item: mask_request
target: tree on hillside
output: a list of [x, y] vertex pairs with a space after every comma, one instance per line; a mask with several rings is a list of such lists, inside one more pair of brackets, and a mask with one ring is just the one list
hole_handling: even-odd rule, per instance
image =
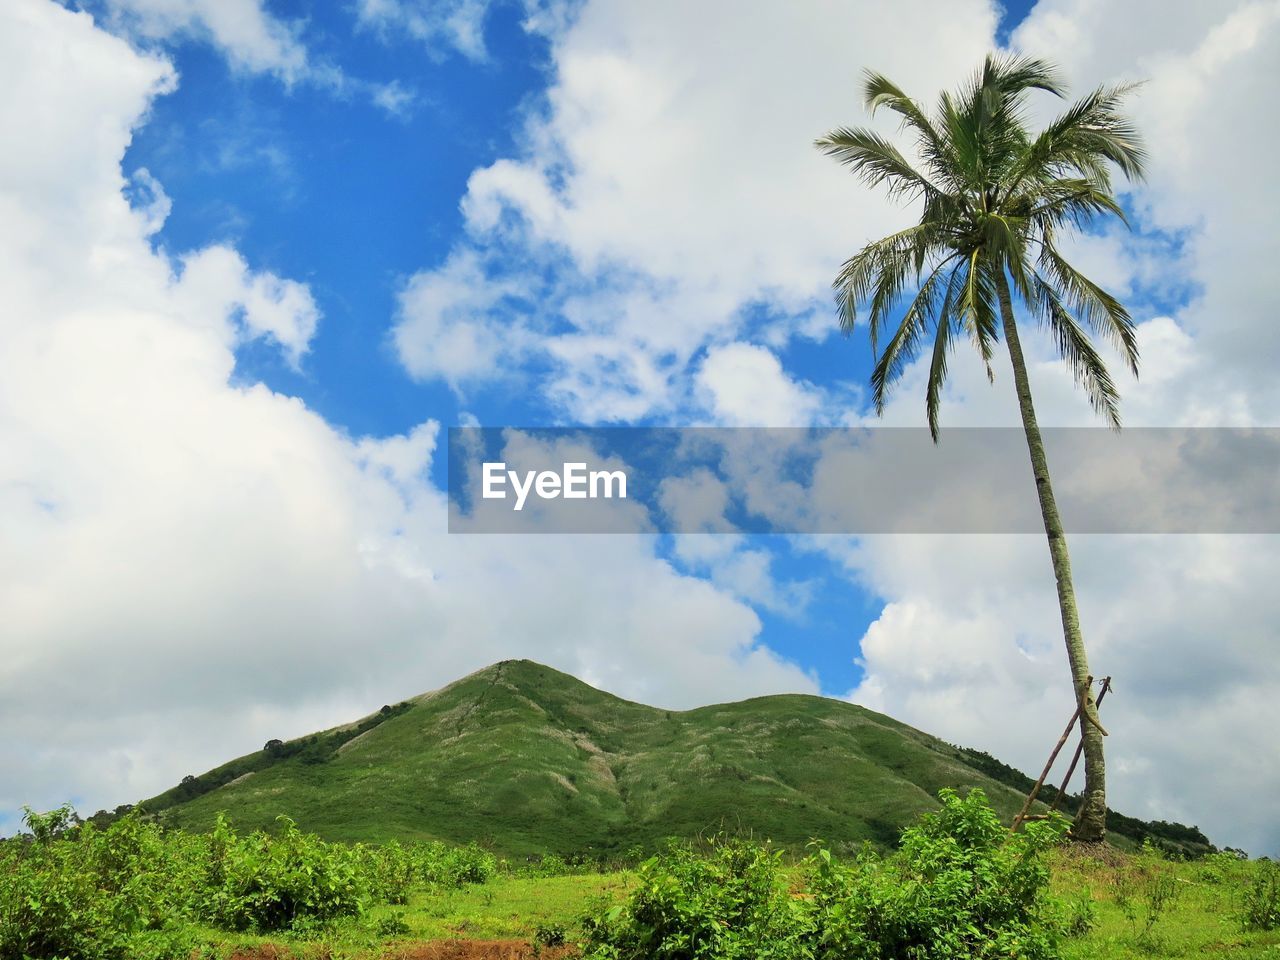
[[[1085, 794], [1072, 833], [1080, 840], [1101, 840], [1105, 834], [1104, 731], [1098, 719], [1075, 598], [1067, 544], [1055, 500], [1015, 316], [1014, 299], [1048, 331], [1096, 410], [1119, 427], [1118, 391], [1089, 334], [1099, 334], [1112, 342], [1136, 376], [1138, 356], [1134, 324], [1122, 304], [1072, 265], [1059, 250], [1060, 234], [1110, 215], [1126, 221], [1112, 190], [1114, 168], [1132, 181], [1142, 177], [1145, 153], [1133, 124], [1119, 111], [1129, 86], [1101, 87], [1076, 102], [1036, 134], [1027, 128], [1026, 103], [1033, 90], [1065, 95], [1050, 65], [1035, 59], [989, 56], [970, 83], [955, 93], [943, 93], [932, 116], [883, 75], [867, 73], [864, 89], [867, 108], [892, 110], [915, 137], [919, 163], [911, 161], [888, 140], [869, 129], [840, 127], [815, 142], [819, 149], [849, 168], [871, 187], [885, 186], [890, 197], [919, 202], [922, 212], [917, 224], [866, 246], [845, 263], [834, 283], [842, 329], [849, 333], [863, 305], [876, 361], [871, 379], [876, 410], [882, 413], [888, 391], [931, 338], [925, 412], [933, 438], [938, 439], [940, 397], [954, 340], [968, 334], [992, 377], [994, 350], [1002, 337], [1007, 347], [1057, 588], [1065, 641], [1081, 718], [1085, 758]], [[883, 335], [896, 317], [897, 324], [880, 350]]]

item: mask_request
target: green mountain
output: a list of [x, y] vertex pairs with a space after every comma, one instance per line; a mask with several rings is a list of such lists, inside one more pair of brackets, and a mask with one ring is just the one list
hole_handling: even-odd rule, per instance
[[1026, 777], [983, 754], [960, 749], [863, 707], [817, 696], [779, 695], [676, 712], [625, 701], [540, 664], [522, 660], [501, 662], [411, 701], [386, 707], [356, 723], [291, 741], [280, 741], [184, 782], [142, 805], [171, 826], [206, 830], [221, 810], [240, 828], [270, 827], [280, 813], [293, 817], [303, 829], [339, 840], [431, 839], [486, 842], [507, 855], [622, 851], [670, 836], [697, 836], [726, 831], [774, 840], [796, 850], [813, 836], [840, 845], [893, 844], [901, 827], [936, 805], [935, 795], [942, 787], [981, 787], [1007, 820], [1020, 808], [1026, 786], [1000, 781]]

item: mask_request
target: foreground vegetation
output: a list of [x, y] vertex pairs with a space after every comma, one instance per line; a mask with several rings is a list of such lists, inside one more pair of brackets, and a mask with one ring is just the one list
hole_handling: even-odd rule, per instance
[[1042, 821], [1011, 837], [979, 790], [964, 798], [943, 790], [938, 809], [904, 832], [899, 850], [884, 855], [870, 847], [845, 858], [816, 843], [798, 860], [767, 844], [735, 839], [693, 844], [676, 842], [634, 868], [603, 872], [554, 857], [511, 863], [475, 846], [456, 848], [437, 843], [334, 844], [300, 832], [284, 817], [273, 833], [238, 834], [223, 820], [207, 835], [168, 830], [133, 813], [101, 829], [74, 821], [67, 809], [27, 817], [29, 834], [0, 844], [0, 960], [163, 960], [167, 958], [263, 958], [577, 956], [592, 958], [803, 958], [807, 960], [938, 960], [978, 956], [1029, 960], [1201, 956], [1280, 956], [1280, 866], [1220, 853], [1192, 861], [1169, 861], [1152, 845], [1132, 855], [1108, 849], [1102, 857], [1060, 846], [1065, 820]]

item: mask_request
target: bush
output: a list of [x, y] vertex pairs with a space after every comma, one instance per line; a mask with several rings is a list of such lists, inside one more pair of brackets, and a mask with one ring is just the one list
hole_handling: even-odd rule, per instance
[[1096, 927], [1098, 920], [1096, 907], [1090, 890], [1086, 889], [1065, 901], [1062, 905], [1062, 914], [1059, 926], [1064, 936], [1074, 938], [1083, 937]]
[[780, 855], [760, 845], [738, 840], [713, 842], [710, 853], [702, 856], [687, 845], [672, 845], [664, 855], [650, 859], [639, 867], [636, 888], [626, 905], [611, 908], [601, 916], [585, 924], [587, 940], [584, 956], [599, 958], [643, 957], [658, 960], [693, 960], [697, 958], [786, 958], [803, 956], [803, 936], [808, 930], [805, 905], [789, 896], [780, 874]]
[[362, 914], [372, 896], [369, 872], [361, 869], [359, 851], [301, 833], [290, 818], [280, 817], [281, 830], [277, 837], [258, 831], [245, 838], [238, 838], [221, 815], [207, 840], [204, 883], [205, 893], [199, 904], [200, 918], [236, 931], [265, 931], [291, 928], [302, 922], [312, 923]]
[[1247, 856], [1243, 858], [1233, 851], [1229, 849], [1204, 856], [1199, 863], [1198, 875], [1200, 880], [1206, 884], [1217, 885], [1229, 884], [1237, 880], [1249, 870]]
[[452, 848], [444, 859], [446, 877], [453, 886], [460, 886], [487, 883], [497, 873], [497, 860], [492, 853], [473, 843], [463, 847]]
[[1028, 824], [1022, 832], [1009, 835], [979, 789], [962, 799], [948, 789], [939, 794], [943, 807], [903, 833], [901, 851], [885, 859], [868, 852], [852, 865], [839, 865], [823, 850], [814, 860], [812, 885], [818, 922], [816, 958], [908, 958], [924, 960], [994, 957], [1036, 960], [1055, 957], [1060, 925], [1047, 892], [1049, 876], [1046, 853], [1063, 839], [1069, 825], [1061, 818]]
[[868, 849], [854, 861], [842, 862], [820, 846], [806, 863], [804, 888], [792, 896], [781, 878], [779, 853], [741, 840], [715, 844], [706, 856], [680, 845], [640, 866], [637, 887], [625, 904], [608, 909], [585, 921], [586, 956], [600, 958], [808, 958], [819, 960], [966, 960], [973, 958], [1045, 960], [1056, 957], [1064, 913], [1048, 896], [1047, 852], [1064, 838], [1068, 824], [1061, 818], [1029, 824], [1024, 832], [1009, 835], [979, 790], [962, 799], [949, 789], [940, 794], [942, 808], [903, 833], [901, 850], [885, 858]]
[[405, 915], [401, 912], [394, 912], [378, 919], [373, 926], [374, 935], [381, 939], [387, 939], [405, 936], [411, 933], [411, 928], [405, 919]]
[[564, 926], [558, 923], [541, 923], [536, 927], [532, 942], [536, 948], [546, 948], [564, 946], [567, 942], [567, 932]]
[[26, 811], [27, 836], [0, 842], [0, 960], [58, 957], [67, 960], [154, 960], [190, 956], [197, 947], [191, 921], [201, 921], [237, 931], [311, 930], [340, 918], [360, 916], [371, 902], [405, 903], [409, 889], [424, 884], [455, 886], [488, 881], [498, 869], [494, 855], [476, 846], [452, 849], [443, 844], [346, 846], [301, 833], [291, 819], [281, 817], [276, 835], [258, 832], [242, 837], [221, 816], [208, 836], [165, 831], [136, 811], [124, 810], [104, 828], [80, 822], [68, 806], [45, 814]]
[[159, 828], [142, 821], [136, 814], [127, 814], [104, 830], [75, 822], [69, 807], [64, 807], [43, 815], [27, 809], [24, 820], [32, 836], [0, 844], [0, 960], [21, 960], [28, 957], [58, 957], [73, 960], [141, 960], [173, 949], [174, 924], [183, 917], [189, 877], [179, 856], [170, 863]]
[[1140, 852], [1131, 858], [1126, 868], [1116, 870], [1111, 876], [1113, 900], [1132, 928], [1134, 944], [1146, 952], [1155, 952], [1163, 948], [1163, 936], [1158, 928], [1162, 919], [1180, 896], [1183, 883], [1167, 869], [1168, 857], [1163, 848], [1154, 842], [1145, 841]]
[[1280, 865], [1270, 861], [1262, 861], [1256, 865], [1257, 869], [1251, 882], [1246, 889], [1243, 897], [1241, 922], [1246, 931], [1266, 931], [1280, 929]]
[[397, 905], [406, 904], [410, 889], [416, 884], [417, 876], [413, 854], [395, 840], [381, 845], [357, 845], [354, 850], [361, 867], [367, 876], [373, 898]]
[[463, 847], [451, 847], [441, 842], [428, 842], [415, 845], [410, 854], [415, 879], [429, 885], [457, 888], [468, 885], [487, 883], [497, 873], [497, 861], [495, 855], [473, 843]]

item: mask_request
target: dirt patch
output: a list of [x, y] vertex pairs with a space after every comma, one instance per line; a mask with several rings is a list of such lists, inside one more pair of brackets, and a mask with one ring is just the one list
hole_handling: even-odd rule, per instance
[[296, 955], [287, 948], [273, 944], [264, 944], [256, 946], [237, 948], [231, 955], [229, 960], [292, 960]]
[[527, 941], [513, 940], [441, 940], [403, 946], [386, 955], [395, 960], [531, 960], [536, 957], [540, 960], [562, 960], [576, 954], [576, 949], [570, 946], [544, 947], [539, 950]]

